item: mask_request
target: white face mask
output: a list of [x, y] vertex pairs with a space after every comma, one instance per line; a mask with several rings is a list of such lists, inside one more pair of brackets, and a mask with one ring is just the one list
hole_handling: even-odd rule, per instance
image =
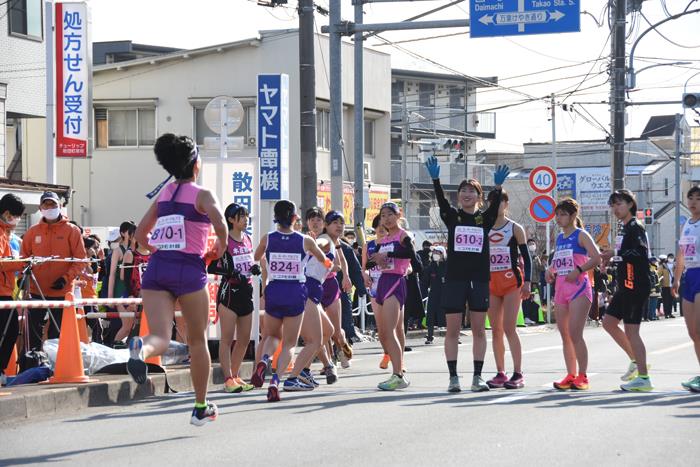
[[60, 215], [60, 208], [56, 207], [58, 208], [46, 209], [42, 209], [40, 210], [43, 217], [47, 220], [52, 221], [57, 219]]
[[433, 261], [440, 261], [441, 259], [441, 255], [437, 254], [433, 254], [432, 257]]
[[535, 252], [536, 250], [536, 245], [532, 245], [532, 244], [528, 246], [528, 250], [531, 252]]
[[20, 218], [18, 217], [13, 217], [9, 219], [10, 220], [4, 218], [0, 218], [4, 223], [10, 226], [15, 227], [18, 225]]

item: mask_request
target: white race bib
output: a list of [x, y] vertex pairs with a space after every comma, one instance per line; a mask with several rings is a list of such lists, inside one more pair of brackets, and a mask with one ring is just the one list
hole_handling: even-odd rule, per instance
[[555, 251], [552, 262], [554, 269], [557, 274], [567, 274], [573, 270], [575, 266], [574, 264], [573, 251], [572, 249], [564, 249]]
[[242, 254], [233, 256], [234, 269], [241, 273], [244, 277], [250, 277], [250, 270], [253, 264], [253, 257], [252, 253]]
[[186, 249], [186, 242], [185, 219], [183, 215], [168, 215], [170, 216], [159, 217], [150, 239], [150, 243], [161, 250], [167, 250], [180, 251]]
[[[380, 247], [379, 252], [381, 253], [385, 253], [394, 252], [394, 246], [393, 242], [391, 243], [381, 244]], [[388, 258], [387, 257], [385, 266], [380, 269], [383, 270], [390, 270], [394, 268], [394, 259], [392, 258]]]
[[512, 268], [510, 251], [510, 247], [504, 246], [491, 246], [490, 249], [490, 270], [493, 272], [510, 270]]
[[683, 253], [685, 265], [689, 267], [696, 267], [700, 266], [700, 262], [698, 259], [698, 254], [696, 246], [697, 244], [696, 240], [697, 240], [696, 236], [682, 236], [679, 242], [680, 249]]
[[617, 235], [615, 241], [615, 247], [616, 251], [619, 251], [621, 249], [623, 240], [623, 236], [621, 235]]
[[464, 252], [481, 253], [483, 249], [484, 237], [484, 233], [483, 228], [479, 227], [465, 226], [456, 226], [455, 230], [454, 245], [454, 251], [459, 252]]
[[288, 253], [270, 252], [268, 270], [272, 280], [300, 280], [304, 278], [301, 254], [295, 253]]

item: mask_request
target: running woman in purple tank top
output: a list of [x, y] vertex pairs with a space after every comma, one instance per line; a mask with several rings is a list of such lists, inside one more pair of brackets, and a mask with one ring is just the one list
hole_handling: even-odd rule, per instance
[[[330, 263], [312, 238], [293, 231], [291, 227], [297, 217], [295, 204], [290, 201], [282, 200], [276, 203], [274, 209], [274, 219], [278, 229], [263, 236], [255, 252], [254, 259], [259, 261], [266, 256], [268, 272], [267, 276], [268, 282], [264, 290], [266, 307], [265, 320], [266, 337], [262, 344], [263, 358], [257, 365], [251, 381], [254, 386], [261, 387], [264, 381], [265, 372], [270, 363], [271, 356], [281, 340], [282, 349], [277, 362], [277, 369], [285, 370], [293, 357], [293, 350], [297, 343], [302, 322], [303, 314], [307, 298], [304, 269], [305, 257], [310, 254], [330, 268]], [[279, 376], [273, 372], [266, 399], [271, 402], [279, 401]], [[291, 381], [285, 381], [285, 387], [296, 383], [294, 374]]]
[[208, 325], [209, 295], [206, 289], [207, 279], [204, 258], [209, 229], [213, 226], [217, 239], [211, 256], [218, 258], [222, 256], [227, 244], [228, 230], [215, 196], [209, 191], [194, 184], [200, 171], [201, 163], [195, 143], [188, 137], [167, 133], [158, 138], [154, 147], [157, 160], [171, 176], [148, 196], [153, 197], [172, 177], [176, 180], [167, 186], [147, 211], [136, 230], [136, 240], [153, 252], [142, 280], [143, 304], [151, 333], [142, 339], [137, 337], [130, 342], [130, 358], [126, 367], [137, 383], [146, 383], [147, 376], [146, 358], [164, 354], [169, 346], [176, 299], [180, 305], [188, 327], [188, 343], [191, 360], [191, 375], [195, 393], [195, 404], [190, 423], [199, 426], [215, 419], [218, 412], [215, 404], [208, 402], [206, 398], [210, 367], [210, 359], [205, 331]]

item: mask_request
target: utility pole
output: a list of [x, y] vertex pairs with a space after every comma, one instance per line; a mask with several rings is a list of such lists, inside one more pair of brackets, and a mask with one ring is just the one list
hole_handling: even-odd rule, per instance
[[612, 4], [615, 11], [615, 21], [613, 25], [612, 44], [612, 50], [613, 72], [611, 85], [612, 109], [612, 133], [613, 137], [612, 160], [612, 166], [613, 190], [624, 188], [624, 182], [625, 162], [624, 158], [625, 142], [625, 113], [626, 109], [625, 100], [626, 76], [626, 16], [627, 0], [617, 0]]
[[[363, 36], [362, 32], [356, 31], [354, 35], [354, 155], [354, 221], [355, 225], [364, 227], [364, 202], [365, 198], [364, 169], [364, 112], [363, 89]], [[363, 0], [353, 0], [354, 8], [354, 16], [355, 24], [362, 24], [363, 18]]]
[[680, 219], [681, 214], [680, 207], [682, 201], [681, 194], [681, 157], [682, 153], [681, 148], [682, 143], [683, 120], [683, 114], [675, 114], [675, 132], [674, 136], [675, 148], [674, 152], [675, 162], [675, 238], [677, 242], [680, 238], [680, 234], [681, 230]]
[[[551, 146], [552, 148], [552, 168], [555, 174], [557, 173], [557, 156], [556, 133], [556, 108], [555, 95], [553, 92], [550, 103], [552, 140]], [[548, 260], [551, 256], [551, 221], [546, 223], [546, 230], [545, 234], [546, 238], [546, 253]], [[546, 286], [547, 310], [547, 322], [551, 323], [552, 304], [551, 303], [551, 286], [548, 282]], [[557, 201], [556, 183], [550, 195]]]
[[314, 48], [314, 9], [313, 0], [299, 0], [299, 56], [300, 78], [300, 120], [301, 124], [300, 135], [301, 179], [301, 213], [317, 204], [316, 131], [315, 61]]
[[406, 86], [404, 83], [404, 88], [402, 92], [403, 99], [401, 116], [402, 114], [401, 159], [401, 206], [404, 218], [409, 219], [408, 208], [409, 193], [408, 195], [407, 151], [409, 128], [410, 123], [407, 108]]
[[330, 94], [330, 118], [331, 168], [331, 203], [332, 209], [343, 212], [343, 195], [342, 134], [343, 121], [342, 108], [341, 40], [340, 24], [342, 19], [341, 10], [341, 0], [330, 0], [329, 5], [330, 34], [329, 41]]

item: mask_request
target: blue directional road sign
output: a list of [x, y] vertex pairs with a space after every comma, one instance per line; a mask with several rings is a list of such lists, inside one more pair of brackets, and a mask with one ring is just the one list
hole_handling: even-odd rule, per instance
[[516, 36], [530, 34], [542, 34], [580, 31], [580, 0], [470, 0], [470, 37]]

